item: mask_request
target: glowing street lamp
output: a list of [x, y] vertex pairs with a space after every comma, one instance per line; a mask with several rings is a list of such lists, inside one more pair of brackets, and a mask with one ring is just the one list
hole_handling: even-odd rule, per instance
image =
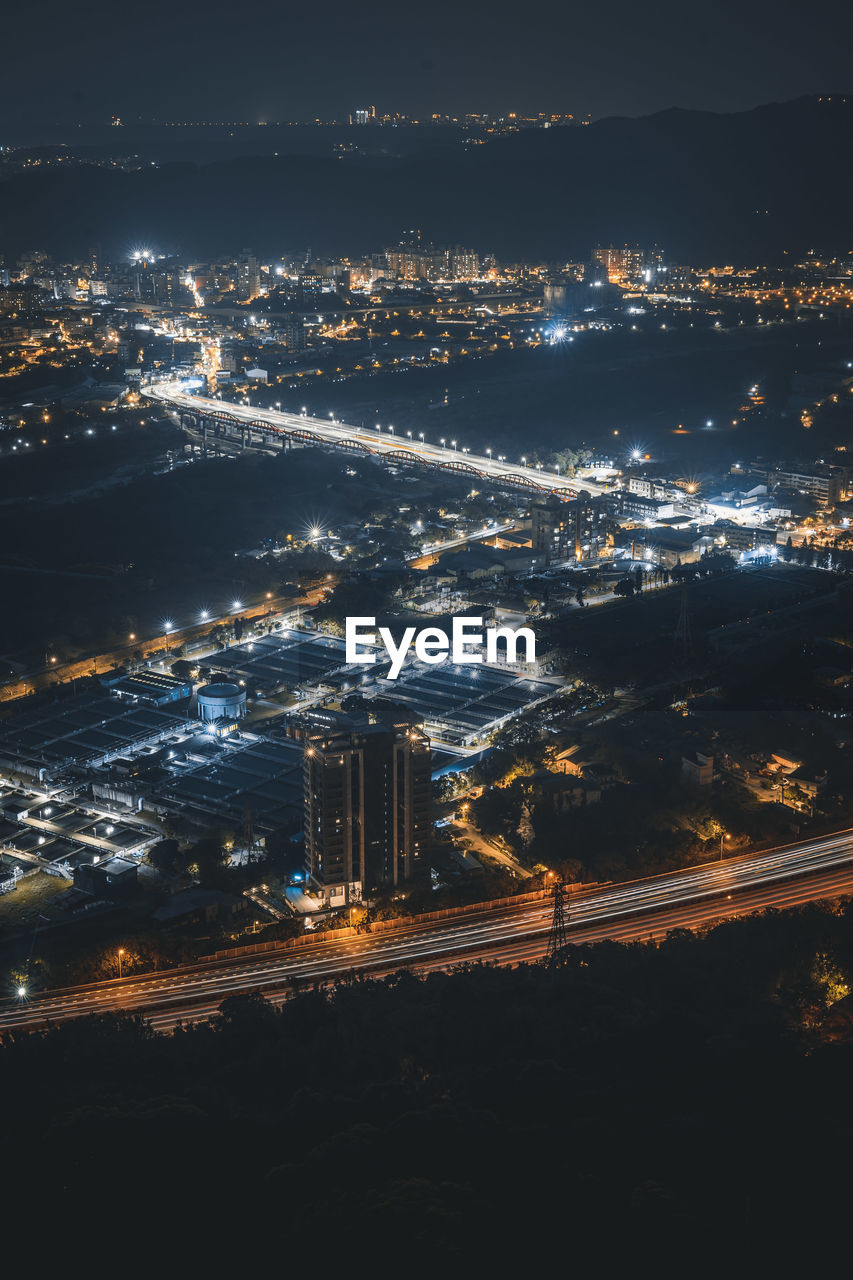
[[122, 966], [123, 958], [125, 954], [125, 948], [119, 948], [117, 952], [118, 963], [119, 969], [119, 978], [122, 979]]

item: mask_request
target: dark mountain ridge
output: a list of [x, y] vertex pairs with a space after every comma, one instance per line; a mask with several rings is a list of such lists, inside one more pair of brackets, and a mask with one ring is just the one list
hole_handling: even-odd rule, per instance
[[11, 254], [34, 245], [62, 255], [82, 253], [96, 243], [115, 255], [141, 241], [196, 257], [228, 252], [248, 243], [266, 257], [311, 245], [315, 252], [360, 253], [397, 241], [402, 228], [417, 226], [433, 241], [462, 243], [505, 259], [563, 260], [587, 256], [594, 242], [659, 242], [674, 261], [770, 262], [815, 249], [842, 253], [851, 248], [848, 213], [853, 182], [847, 161], [853, 132], [853, 96], [831, 95], [765, 105], [747, 112], [720, 114], [673, 109], [635, 119], [611, 117], [582, 128], [523, 131], [465, 149], [456, 133], [438, 138], [434, 148], [402, 156], [267, 155], [196, 164], [175, 162], [131, 172], [96, 167], [28, 170], [0, 182], [0, 248]]

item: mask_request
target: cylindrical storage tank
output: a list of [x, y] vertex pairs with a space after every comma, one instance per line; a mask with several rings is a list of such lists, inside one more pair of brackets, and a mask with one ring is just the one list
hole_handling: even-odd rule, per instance
[[222, 719], [236, 720], [246, 715], [247, 698], [245, 689], [233, 683], [218, 683], [205, 685], [198, 690], [197, 701], [199, 718], [207, 724]]

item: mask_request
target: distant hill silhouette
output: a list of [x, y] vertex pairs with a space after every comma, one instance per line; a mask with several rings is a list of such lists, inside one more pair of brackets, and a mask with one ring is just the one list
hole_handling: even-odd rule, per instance
[[463, 243], [503, 258], [568, 259], [586, 257], [595, 242], [659, 242], [674, 261], [770, 261], [812, 249], [846, 251], [853, 247], [850, 226], [851, 177], [849, 163], [853, 98], [835, 95], [831, 99], [805, 98], [728, 115], [674, 109], [638, 119], [608, 118], [586, 127], [521, 132], [463, 150], [457, 132], [438, 138], [434, 148], [398, 158], [337, 158], [303, 154], [245, 158], [202, 165], [173, 163], [129, 173], [101, 168], [27, 171], [0, 183], [0, 248], [10, 252], [38, 246], [62, 254], [82, 252], [96, 243], [116, 255], [144, 240], [200, 258], [250, 245], [269, 256], [311, 245], [314, 251], [363, 252], [397, 240], [403, 228], [418, 226], [432, 241]]

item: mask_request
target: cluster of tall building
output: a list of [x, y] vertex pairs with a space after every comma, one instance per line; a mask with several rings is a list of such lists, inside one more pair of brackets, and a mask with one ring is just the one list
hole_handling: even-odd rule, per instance
[[341, 712], [315, 712], [304, 732], [304, 832], [307, 874], [311, 884], [330, 905], [347, 905], [378, 889], [391, 888], [414, 879], [424, 867], [431, 822], [431, 743], [416, 722], [403, 714], [389, 723], [371, 723], [366, 715], [347, 715]]
[[[434, 245], [417, 228], [406, 232], [397, 244], [362, 258], [313, 258], [311, 251], [274, 260], [261, 258], [252, 249], [206, 262], [191, 262], [145, 247], [118, 261], [107, 261], [95, 250], [78, 263], [56, 263], [46, 252], [35, 250], [21, 255], [12, 269], [0, 262], [0, 287], [46, 293], [54, 301], [134, 300], [186, 311], [197, 305], [236, 302], [244, 305], [273, 294], [281, 305], [310, 312], [323, 294], [372, 289], [377, 281], [413, 284], [450, 284], [494, 278], [499, 268], [495, 257], [458, 244]], [[662, 251], [654, 249], [598, 247], [588, 264], [570, 264], [546, 286], [546, 303], [560, 306], [560, 290], [579, 284], [642, 284], [664, 268]], [[15, 295], [15, 306], [27, 305], [27, 297]], [[521, 278], [522, 267], [505, 269]]]
[[606, 545], [609, 530], [608, 517], [613, 503], [604, 498], [591, 496], [582, 490], [575, 499], [567, 502], [555, 499], [534, 504], [531, 509], [531, 543], [534, 549], [544, 555], [546, 564], [573, 558], [578, 561], [597, 559]]
[[666, 270], [665, 256], [660, 246], [654, 245], [650, 248], [626, 244], [616, 248], [612, 243], [606, 247], [598, 245], [594, 253], [594, 259], [604, 267], [609, 282], [615, 284], [648, 284], [653, 277]]
[[[423, 240], [420, 230], [414, 230], [406, 233], [398, 246], [386, 250], [384, 257], [387, 274], [405, 281], [456, 282], [479, 279], [484, 269], [484, 263], [478, 254], [458, 245], [454, 246], [436, 247]], [[493, 260], [489, 260], [487, 265], [493, 265]]]
[[502, 133], [515, 132], [523, 129], [565, 127], [589, 123], [590, 117], [578, 118], [570, 113], [541, 112], [531, 115], [515, 112], [509, 112], [501, 114], [469, 112], [456, 115], [440, 112], [433, 112], [418, 118], [401, 113], [377, 113], [376, 106], [359, 107], [348, 114], [348, 124], [359, 126], [373, 125], [380, 126], [452, 126], [491, 133]]

